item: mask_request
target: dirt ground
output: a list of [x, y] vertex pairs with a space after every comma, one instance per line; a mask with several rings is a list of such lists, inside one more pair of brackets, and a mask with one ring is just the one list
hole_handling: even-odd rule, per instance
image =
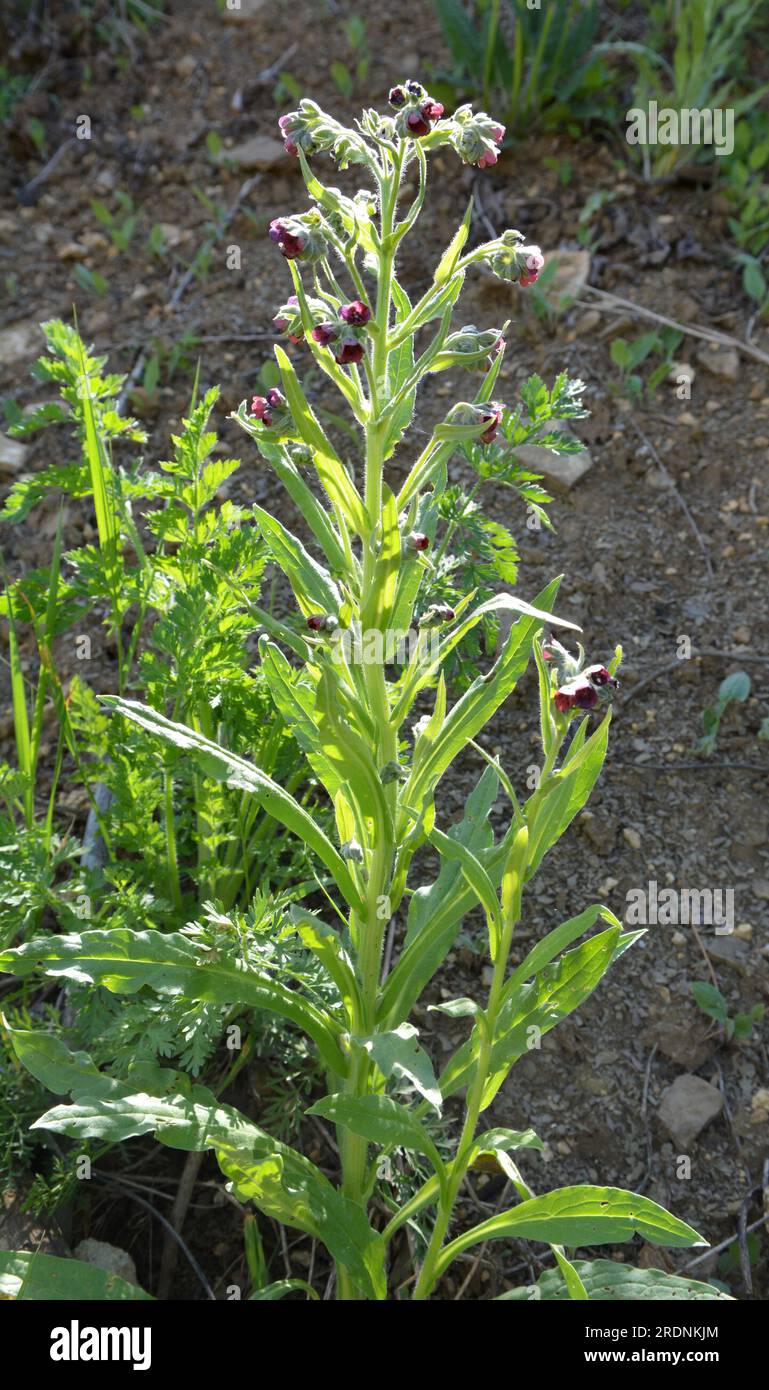
[[[531, 598], [555, 573], [564, 573], [560, 610], [581, 624], [592, 660], [604, 661], [620, 641], [626, 653], [607, 765], [588, 809], [552, 853], [530, 892], [521, 946], [595, 900], [623, 916], [630, 890], [662, 886], [734, 889], [737, 933], [714, 942], [713, 930], [657, 925], [615, 967], [586, 1005], [516, 1067], [490, 1111], [490, 1124], [535, 1127], [549, 1148], [521, 1165], [536, 1189], [597, 1180], [645, 1192], [719, 1244], [758, 1216], [769, 1116], [754, 1098], [769, 1085], [769, 1060], [760, 1028], [746, 1042], [726, 1044], [694, 1005], [689, 982], [715, 979], [735, 1012], [766, 1000], [769, 989], [769, 813], [766, 746], [756, 736], [769, 711], [767, 605], [769, 390], [766, 365], [745, 353], [709, 352], [701, 339], [686, 335], [675, 356], [695, 369], [691, 400], [679, 400], [671, 383], [630, 403], [608, 349], [614, 336], [634, 337], [649, 325], [585, 289], [564, 316], [539, 318], [523, 295], [500, 282], [477, 279], [465, 290], [463, 321], [486, 326], [514, 317], [499, 395], [514, 403], [520, 381], [537, 370], [549, 383], [562, 368], [586, 380], [589, 418], [575, 427], [592, 455], [592, 469], [552, 507], [555, 533], [527, 531], [519, 504], [510, 519], [521, 546], [520, 595]], [[166, 349], [193, 334], [205, 384], [222, 382], [218, 426], [224, 451], [248, 458], [233, 487], [233, 499], [271, 505], [292, 526], [291, 510], [227, 413], [252, 391], [273, 339], [270, 320], [288, 289], [285, 266], [264, 234], [269, 218], [304, 207], [300, 175], [289, 159], [263, 169], [211, 256], [207, 279], [193, 277], [174, 306], [171, 301], [212, 217], [195, 192], [228, 210], [252, 172], [216, 163], [214, 131], [226, 150], [256, 135], [276, 138], [275, 66], [294, 75], [304, 92], [344, 117], [381, 102], [394, 80], [439, 72], [447, 57], [429, 4], [334, 5], [339, 16], [362, 15], [373, 60], [367, 80], [346, 100], [328, 77], [339, 50], [339, 26], [324, 3], [267, 3], [250, 22], [229, 23], [210, 0], [185, 0], [122, 68], [81, 36], [52, 56], [47, 79], [23, 109], [44, 123], [49, 157], [69, 136], [79, 115], [91, 116], [92, 139], [72, 141], [49, 176], [20, 205], [18, 196], [44, 163], [17, 116], [0, 178], [0, 269], [13, 280], [2, 311], [2, 328], [77, 313], [81, 331], [118, 371], [130, 371], [148, 340]], [[622, 160], [621, 147], [587, 134], [538, 137], [509, 151], [485, 177], [474, 236], [516, 225], [548, 253], [578, 249], [578, 218], [591, 192], [615, 192], [595, 221], [589, 284], [692, 327], [713, 328], [769, 353], [769, 331], [753, 315], [726, 254], [726, 208], [716, 186], [687, 182], [645, 187]], [[410, 291], [423, 287], [473, 187], [475, 172], [442, 155], [431, 165], [434, 188], [420, 237], [409, 245], [400, 273]], [[202, 1186], [186, 1230], [220, 1297], [238, 1276], [241, 1242], [239, 1214]], [[689, 1147], [690, 1176], [680, 1177], [679, 1149], [657, 1115], [662, 1094], [678, 1076], [694, 1071], [726, 1098], [722, 1112]], [[485, 737], [521, 788], [537, 753], [532, 680], [528, 676]], [[158, 1240], [146, 1213], [105, 1199], [88, 1231], [129, 1248], [144, 1280], [156, 1265]], [[169, 435], [188, 402], [191, 378], [180, 369], [171, 382], [134, 396], [132, 405], [150, 431], [148, 458], [167, 457]], [[485, 1298], [537, 1275], [535, 1255], [506, 1244], [482, 1259], [462, 1297]], [[711, 760], [692, 755], [703, 712], [725, 674], [741, 668], [751, 674], [752, 695], [728, 710]], [[54, 520], [37, 516], [1, 538], [11, 576], [47, 559]], [[109, 203], [117, 190], [131, 195], [140, 222], [127, 250], [117, 252], [89, 206], [93, 197]], [[0, 365], [0, 394], [26, 406], [46, 397], [27, 371], [43, 342], [28, 334], [28, 348]], [[480, 970], [471, 921], [432, 997], [472, 993]], [[454, 1046], [460, 1023], [424, 1013], [425, 1038], [437, 1061]], [[440, 810], [447, 826], [480, 768], [468, 761], [446, 784]], [[183, 1160], [134, 1142], [144, 1173], [172, 1179]], [[420, 426], [444, 409], [440, 377], [425, 389]], [[73, 504], [67, 515], [66, 546], [89, 538], [89, 524]], [[55, 436], [48, 431], [34, 441], [24, 468], [43, 466]], [[500, 1179], [479, 1179], [470, 1203], [497, 1203]], [[107, 650], [97, 654], [91, 677], [105, 691], [114, 677]], [[640, 1261], [680, 1269], [689, 1258], [643, 1248]], [[104, 294], [89, 292], [73, 275], [78, 264], [105, 278]], [[0, 726], [0, 756], [10, 757], [14, 731], [4, 698]], [[299, 1240], [288, 1251], [294, 1273], [309, 1267], [309, 1241]], [[163, 224], [168, 253], [162, 258], [146, 250], [152, 225]], [[509, 498], [502, 489], [486, 496], [491, 514], [508, 521]], [[753, 1268], [753, 1297], [766, 1296], [766, 1255]], [[177, 1297], [200, 1297], [198, 1286], [179, 1268]], [[681, 636], [706, 655], [676, 661]], [[444, 1298], [455, 1295], [468, 1267], [441, 1287]], [[226, 247], [240, 247], [241, 269], [227, 269]], [[738, 1273], [729, 1276], [734, 1293], [750, 1296]], [[64, 676], [74, 667], [74, 655], [58, 653]]]

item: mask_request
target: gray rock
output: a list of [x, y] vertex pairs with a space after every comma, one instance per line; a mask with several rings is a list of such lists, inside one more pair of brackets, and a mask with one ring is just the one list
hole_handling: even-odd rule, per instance
[[705, 940], [705, 948], [708, 955], [714, 963], [730, 967], [742, 973], [746, 971], [750, 948], [745, 941], [732, 935], [724, 935]]
[[0, 331], [0, 365], [12, 366], [37, 356], [43, 349], [43, 337], [38, 321], [30, 319], [17, 321]]
[[[588, 449], [582, 449], [578, 452], [567, 454], [557, 454], [548, 448], [533, 444], [525, 444], [515, 450], [516, 458], [524, 468], [543, 475], [548, 485], [556, 492], [567, 492], [581, 479], [592, 466], [592, 458]], [[561, 433], [569, 433], [565, 429]]]
[[690, 1074], [682, 1074], [663, 1093], [658, 1112], [660, 1120], [676, 1143], [680, 1144], [684, 1151], [706, 1126], [720, 1114], [724, 1106], [724, 1097], [720, 1091], [698, 1076]]
[[16, 473], [22, 468], [29, 451], [29, 447], [6, 435], [0, 433], [0, 473]]
[[226, 0], [220, 16], [227, 22], [236, 23], [246, 23], [255, 19], [263, 9], [266, 0]]
[[260, 170], [270, 168], [289, 159], [281, 142], [271, 136], [255, 135], [249, 139], [228, 149], [224, 147], [216, 153], [216, 163], [232, 163], [245, 170]]
[[591, 268], [591, 259], [589, 251], [583, 250], [559, 250], [550, 253], [546, 258], [549, 263], [557, 262], [555, 271], [545, 290], [546, 297], [560, 306], [565, 301], [572, 301], [578, 298], [588, 281]]
[[81, 1241], [74, 1251], [75, 1257], [95, 1267], [117, 1276], [132, 1284], [138, 1284], [136, 1268], [132, 1257], [125, 1251], [108, 1243], [89, 1238]]
[[739, 355], [736, 349], [716, 344], [708, 344], [698, 352], [697, 359], [705, 369], [714, 375], [730, 381], [736, 381], [739, 374]]

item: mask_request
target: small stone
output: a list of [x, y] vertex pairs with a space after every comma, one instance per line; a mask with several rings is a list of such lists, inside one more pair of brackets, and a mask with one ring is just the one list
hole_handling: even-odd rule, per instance
[[231, 148], [218, 150], [214, 161], [219, 164], [234, 164], [245, 170], [265, 170], [290, 159], [281, 142], [270, 136], [257, 135]]
[[60, 261], [64, 262], [71, 261], [81, 261], [85, 259], [88, 254], [88, 248], [80, 242], [71, 241], [62, 244], [56, 251], [56, 258]]
[[695, 368], [688, 363], [684, 362], [673, 361], [670, 365], [670, 370], [667, 377], [668, 383], [675, 385], [685, 384], [680, 379], [685, 378], [688, 383], [692, 384], [696, 375]]
[[632, 849], [637, 851], [641, 849], [641, 838], [637, 830], [631, 827], [623, 827], [622, 834], [626, 842]]
[[687, 939], [683, 933], [677, 931], [673, 934], [671, 939], [674, 946], [678, 948], [685, 947]]
[[136, 1269], [133, 1259], [126, 1251], [108, 1243], [90, 1238], [81, 1241], [74, 1251], [75, 1258], [136, 1285], [138, 1281]]
[[749, 948], [744, 940], [736, 939], [734, 934], [719, 936], [705, 942], [705, 949], [711, 960], [717, 964], [732, 968], [742, 973], [746, 972], [746, 965], [749, 954]]
[[220, 16], [227, 22], [236, 23], [246, 23], [255, 19], [263, 8], [266, 0], [227, 0]]
[[769, 900], [769, 880], [761, 879], [755, 879], [753, 885], [753, 890], [756, 896], [763, 900]]
[[590, 309], [581, 314], [575, 323], [574, 330], [577, 336], [585, 336], [595, 331], [601, 321], [601, 316], [600, 312], [594, 309]]
[[765, 1088], [761, 1088], [751, 1097], [751, 1125], [755, 1125], [769, 1123], [769, 1089]]
[[739, 373], [739, 355], [736, 349], [726, 347], [716, 344], [712, 344], [702, 348], [697, 355], [698, 362], [714, 375], [730, 381], [736, 381]]
[[523, 445], [515, 449], [515, 457], [525, 469], [542, 474], [554, 491], [563, 493], [569, 491], [584, 475], [592, 466], [593, 461], [588, 449], [582, 449], [578, 452], [560, 455], [547, 448], [537, 445]]
[[0, 435], [0, 472], [7, 473], [16, 473], [22, 468], [29, 452], [29, 447], [6, 435]]
[[179, 58], [175, 64], [175, 68], [177, 75], [183, 78], [188, 78], [193, 74], [198, 64], [198, 60], [191, 54], [186, 54]]
[[743, 625], [734, 629], [733, 636], [736, 642], [743, 644], [749, 643], [751, 639], [751, 631], [747, 626]]
[[712, 1054], [713, 1044], [707, 1037], [704, 1024], [698, 1019], [688, 1018], [681, 1021], [666, 1013], [651, 1025], [644, 1035], [644, 1042], [650, 1046], [656, 1045], [662, 1054], [677, 1066], [685, 1068], [687, 1072], [692, 1072], [703, 1064]]
[[553, 298], [559, 305], [563, 300], [572, 301], [578, 298], [588, 281], [591, 268], [591, 258], [589, 252], [582, 250], [561, 250], [550, 253], [547, 259], [549, 264], [555, 264], [555, 271], [547, 286], [548, 298]]
[[18, 365], [20, 361], [25, 361], [39, 354], [43, 347], [43, 337], [39, 323], [35, 320], [19, 320], [0, 331], [0, 366]]
[[673, 1139], [685, 1151], [690, 1143], [720, 1114], [724, 1106], [724, 1097], [720, 1090], [696, 1075], [682, 1074], [663, 1093], [658, 1112], [660, 1120]]
[[754, 930], [752, 923], [744, 922], [737, 925], [734, 931], [733, 936], [741, 940], [746, 941], [752, 940]]

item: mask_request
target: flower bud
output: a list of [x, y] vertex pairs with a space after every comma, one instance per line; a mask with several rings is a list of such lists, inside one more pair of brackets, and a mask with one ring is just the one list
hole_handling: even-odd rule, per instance
[[332, 614], [319, 613], [310, 615], [306, 621], [309, 630], [315, 632], [334, 632], [339, 625], [338, 618]]
[[489, 406], [483, 408], [481, 419], [489, 422], [488, 426], [480, 436], [480, 442], [487, 444], [494, 442], [496, 438], [498, 427], [503, 417], [504, 407], [497, 403], [490, 403]]
[[609, 686], [613, 688], [618, 688], [619, 683], [603, 665], [594, 665], [585, 669], [583, 673], [586, 678], [595, 686], [599, 688]]
[[397, 134], [420, 138], [430, 133], [433, 123], [444, 115], [444, 108], [442, 104], [432, 99], [418, 81], [410, 81], [391, 89], [389, 100], [399, 113], [394, 122]]
[[397, 109], [405, 105], [408, 99], [407, 93], [405, 92], [404, 88], [400, 86], [396, 86], [390, 90], [388, 98], [390, 105]]
[[505, 133], [505, 127], [491, 118], [484, 112], [473, 112], [472, 107], [468, 104], [458, 108], [451, 119], [449, 131], [449, 140], [463, 161], [475, 165], [481, 169], [492, 166], [497, 163], [500, 145]]
[[268, 232], [269, 238], [277, 245], [286, 259], [302, 258], [311, 261], [319, 260], [327, 254], [328, 244], [324, 233], [321, 215], [314, 210], [305, 214], [271, 220]]
[[499, 277], [524, 287], [536, 281], [544, 265], [544, 257], [539, 247], [535, 245], [526, 245], [522, 233], [509, 229], [503, 235], [497, 248], [489, 259], [490, 268]]
[[429, 606], [419, 620], [418, 625], [421, 628], [429, 628], [453, 621], [456, 615], [455, 610], [446, 604], [437, 603]]
[[389, 762], [380, 769], [380, 778], [384, 786], [394, 782], [403, 783], [409, 780], [409, 770], [396, 761]]
[[268, 400], [264, 397], [259, 395], [253, 397], [251, 405], [251, 415], [262, 422], [267, 427], [271, 427], [273, 419]]
[[361, 845], [354, 839], [344, 842], [341, 846], [341, 853], [342, 857], [355, 863], [362, 863], [364, 859], [364, 855]]
[[297, 344], [303, 340], [304, 335], [301, 323], [301, 315], [299, 309], [299, 302], [296, 295], [290, 295], [284, 307], [272, 320], [278, 332], [287, 332], [290, 342]]
[[340, 316], [346, 323], [357, 326], [363, 326], [367, 324], [371, 317], [371, 311], [361, 300], [357, 299], [344, 306], [340, 310]]
[[406, 536], [406, 545], [412, 550], [416, 552], [424, 552], [429, 549], [430, 541], [426, 534], [421, 532], [413, 531]]

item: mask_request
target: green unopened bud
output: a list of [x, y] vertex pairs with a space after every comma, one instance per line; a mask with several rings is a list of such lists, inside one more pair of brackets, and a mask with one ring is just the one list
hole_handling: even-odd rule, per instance
[[409, 770], [395, 761], [390, 761], [382, 767], [379, 774], [382, 782], [385, 785], [395, 782], [404, 783], [409, 779]]
[[502, 882], [501, 897], [503, 916], [506, 926], [513, 927], [520, 917], [521, 900], [528, 857], [529, 841], [529, 830], [527, 825], [523, 825], [516, 834], [505, 865]]
[[351, 839], [341, 844], [341, 854], [343, 858], [355, 863], [362, 863], [364, 859], [363, 849], [355, 839]]

